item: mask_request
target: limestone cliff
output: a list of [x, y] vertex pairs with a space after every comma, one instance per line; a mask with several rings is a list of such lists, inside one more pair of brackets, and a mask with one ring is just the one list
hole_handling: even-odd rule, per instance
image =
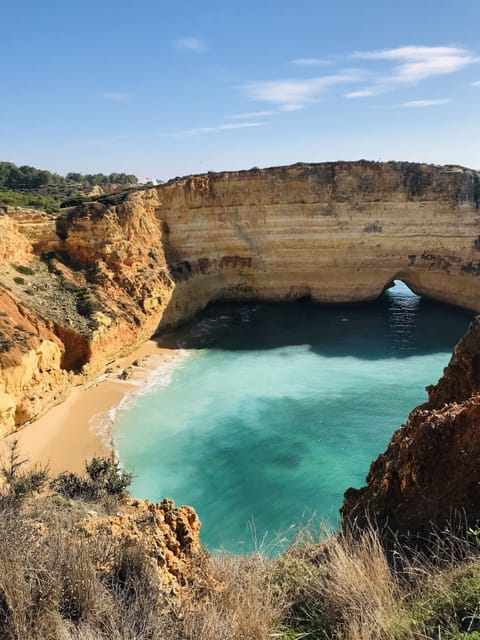
[[382, 528], [386, 526], [402, 535], [411, 532], [427, 534], [433, 524], [440, 529], [452, 520], [474, 526], [480, 521], [480, 320], [477, 316], [465, 336], [456, 347], [451, 360], [438, 384], [427, 388], [429, 401], [412, 412], [407, 421], [393, 436], [386, 451], [372, 463], [367, 479], [367, 486], [359, 490], [349, 489], [345, 494], [342, 510], [343, 522], [346, 527], [355, 522], [362, 527], [370, 520]]
[[[105, 541], [111, 546], [113, 541], [136, 545], [136, 549], [148, 559], [158, 574], [160, 588], [165, 592], [187, 598], [189, 590], [194, 586], [197, 594], [201, 589], [214, 584], [205, 570], [205, 553], [201, 547], [199, 538], [200, 522], [194, 510], [187, 506], [176, 508], [172, 500], [165, 499], [156, 504], [131, 499], [116, 515], [102, 517], [95, 515], [81, 522], [78, 527], [83, 535]], [[103, 572], [108, 573], [112, 568], [107, 565], [102, 567]]]
[[[19, 216], [5, 211], [0, 219], [7, 240], [0, 247], [4, 260], [0, 267], [5, 299], [32, 323], [29, 329], [23, 320], [0, 327], [5, 339], [1, 356], [0, 386], [4, 434], [54, 404], [68, 385], [93, 375], [114, 358], [127, 352], [158, 331], [187, 319], [215, 299], [293, 300], [307, 296], [318, 302], [345, 302], [375, 299], [394, 278], [402, 279], [418, 293], [480, 311], [480, 200], [479, 173], [459, 167], [361, 161], [314, 164], [192, 176], [133, 193], [115, 194], [64, 212], [54, 219], [30, 226]], [[33, 358], [45, 341], [59, 350], [46, 369], [36, 365], [26, 377], [22, 357]], [[20, 325], [33, 334], [26, 341], [14, 335]], [[51, 380], [52, 389], [41, 390], [37, 380]], [[20, 383], [13, 386], [7, 382], [15, 370]]]

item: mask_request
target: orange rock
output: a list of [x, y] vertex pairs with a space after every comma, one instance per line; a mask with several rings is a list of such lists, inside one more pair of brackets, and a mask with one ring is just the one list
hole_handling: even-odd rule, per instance
[[372, 463], [367, 479], [367, 486], [359, 490], [349, 489], [345, 494], [342, 514], [344, 526], [348, 528], [354, 522], [364, 527], [369, 519], [381, 528], [387, 526], [399, 534], [414, 533], [426, 534], [433, 526], [442, 528], [451, 518], [465, 526], [478, 523], [480, 514], [480, 320], [476, 318], [466, 335], [459, 343], [443, 376], [436, 386], [429, 387], [429, 401], [412, 412], [407, 421], [393, 436], [386, 451]]
[[[200, 523], [194, 510], [190, 507], [184, 506], [176, 508], [172, 500], [166, 499], [153, 505], [147, 501], [130, 500], [116, 516], [92, 517], [79, 523], [80, 530], [88, 535], [97, 536], [135, 542], [136, 547], [153, 563], [159, 575], [162, 589], [187, 596], [189, 589], [194, 585], [196, 594], [215, 583], [205, 571], [206, 556], [200, 545], [199, 538]], [[103, 568], [108, 571], [108, 567]]]

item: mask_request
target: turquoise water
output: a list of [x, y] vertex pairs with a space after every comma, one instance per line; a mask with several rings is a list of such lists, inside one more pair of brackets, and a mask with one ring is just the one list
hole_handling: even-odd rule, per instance
[[135, 474], [131, 494], [154, 501], [165, 496], [195, 507], [202, 522], [201, 539], [209, 548], [233, 551], [249, 551], [262, 541], [269, 543], [277, 534], [291, 530], [312, 516], [337, 524], [343, 493], [348, 486], [362, 486], [371, 461], [385, 448], [393, 432], [403, 423], [411, 409], [427, 399], [425, 386], [438, 380], [455, 344], [465, 331], [472, 316], [467, 312], [415, 296], [400, 282], [374, 303], [359, 306], [269, 305], [215, 305], [173, 337], [188, 349], [187, 356], [169, 374], [169, 382], [136, 399], [121, 417], [117, 429], [117, 447], [123, 464]]

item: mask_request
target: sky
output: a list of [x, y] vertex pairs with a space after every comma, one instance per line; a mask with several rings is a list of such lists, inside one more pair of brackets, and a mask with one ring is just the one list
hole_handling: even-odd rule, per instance
[[0, 160], [44, 168], [61, 173], [125, 172], [163, 180], [187, 174], [307, 162], [368, 159], [414, 161], [442, 164], [459, 164], [480, 170], [480, 61], [479, 0], [328, 0], [208, 0], [94, 0], [0, 0]]

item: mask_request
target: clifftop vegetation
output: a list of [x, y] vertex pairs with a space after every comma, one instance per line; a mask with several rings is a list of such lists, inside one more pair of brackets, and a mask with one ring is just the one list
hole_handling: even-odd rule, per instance
[[102, 173], [90, 174], [83, 174], [76, 172], [69, 172], [64, 176], [45, 170], [25, 165], [19, 167], [12, 162], [0, 162], [0, 204], [16, 206], [44, 208], [48, 210], [54, 210], [59, 208], [62, 202], [75, 196], [79, 197], [88, 195], [94, 187], [109, 184], [130, 186], [138, 184], [137, 177], [131, 174], [114, 172], [107, 175]]
[[[480, 640], [480, 531], [471, 528], [464, 537], [445, 530], [434, 535], [426, 552], [398, 545], [393, 553], [385, 554], [380, 536], [371, 528], [351, 537], [332, 534], [321, 541], [310, 538], [307, 531], [286, 551], [273, 559], [259, 551], [249, 556], [209, 555], [198, 544], [198, 519], [189, 507], [176, 508], [169, 499], [155, 505], [128, 499], [126, 489], [132, 477], [110, 459], [95, 458], [85, 465], [85, 475], [64, 473], [49, 482], [47, 469], [35, 467], [27, 471], [15, 443], [0, 469], [0, 538], [9, 543], [0, 545], [0, 638], [7, 640], [166, 640], [327, 640]], [[49, 483], [50, 490], [37, 495]]]

